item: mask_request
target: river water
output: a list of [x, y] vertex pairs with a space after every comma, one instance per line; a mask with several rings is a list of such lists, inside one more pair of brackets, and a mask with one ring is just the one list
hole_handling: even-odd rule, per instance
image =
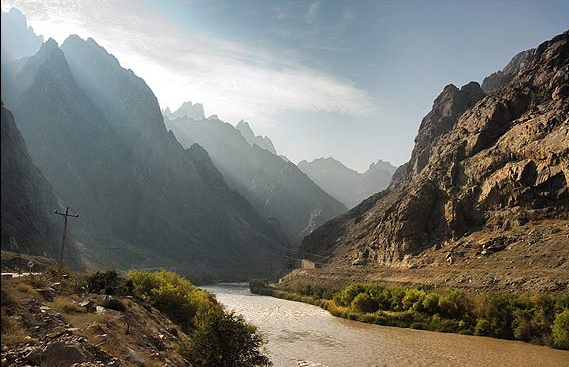
[[508, 367], [569, 367], [569, 352], [514, 341], [500, 340], [491, 338], [448, 334], [367, 324], [335, 317], [319, 307], [250, 293], [246, 284], [220, 284], [203, 288], [217, 295], [218, 300], [228, 308], [244, 316], [246, 320], [256, 325], [268, 341], [267, 348], [275, 367], [344, 367], [348, 366], [359, 367], [412, 367], [419, 366]]

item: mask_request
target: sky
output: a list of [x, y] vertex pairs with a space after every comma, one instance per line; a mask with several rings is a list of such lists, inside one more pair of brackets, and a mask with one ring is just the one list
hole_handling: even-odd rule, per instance
[[569, 28], [569, 2], [445, 1], [282, 1], [66, 0], [1, 0], [3, 12], [15, 7], [22, 11], [37, 34], [53, 38], [60, 44], [71, 34], [92, 38], [118, 58], [121, 64], [143, 78], [156, 94], [162, 108], [176, 109], [185, 101], [203, 103], [206, 115], [217, 114], [222, 120], [235, 124], [241, 119], [248, 121], [257, 134], [270, 136], [279, 152], [294, 162], [332, 156], [360, 172], [380, 158], [399, 166], [409, 159], [419, 124], [444, 86], [451, 83], [459, 87], [473, 80], [481, 83], [484, 77], [504, 67], [516, 53], [534, 47]]

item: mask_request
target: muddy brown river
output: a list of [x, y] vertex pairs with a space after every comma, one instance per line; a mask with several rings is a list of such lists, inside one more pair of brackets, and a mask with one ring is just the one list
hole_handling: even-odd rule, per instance
[[275, 367], [321, 366], [334, 367], [365, 367], [369, 366], [386, 367], [444, 366], [483, 367], [525, 367], [569, 367], [569, 352], [515, 341], [500, 340], [492, 338], [460, 335], [373, 325], [338, 318], [315, 306], [250, 293], [246, 284], [221, 284], [203, 288], [215, 293], [219, 301], [227, 307], [244, 316], [246, 320], [256, 325], [268, 341], [267, 348]]

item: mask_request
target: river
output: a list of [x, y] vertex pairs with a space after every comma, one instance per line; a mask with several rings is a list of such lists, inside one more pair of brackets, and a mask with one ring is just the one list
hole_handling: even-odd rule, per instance
[[246, 284], [221, 284], [203, 288], [217, 295], [218, 300], [228, 308], [244, 316], [246, 320], [256, 325], [268, 341], [267, 348], [275, 367], [350, 367], [413, 367], [417, 366], [508, 367], [569, 367], [569, 352], [518, 342], [482, 337], [448, 334], [367, 324], [335, 317], [319, 307], [301, 303], [251, 294]]

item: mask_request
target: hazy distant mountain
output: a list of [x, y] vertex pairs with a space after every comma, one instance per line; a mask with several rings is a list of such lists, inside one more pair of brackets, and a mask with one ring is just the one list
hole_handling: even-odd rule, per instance
[[240, 195], [229, 188], [203, 149], [197, 145], [185, 150], [165, 128], [157, 99], [145, 82], [130, 70], [123, 69], [116, 58], [109, 54], [92, 39], [85, 40], [71, 35], [59, 49], [54, 40], [48, 40], [13, 78], [19, 86], [25, 86], [14, 101], [13, 111], [33, 159], [64, 200], [76, 209], [88, 223], [97, 241], [83, 247], [88, 262], [102, 264], [101, 250], [108, 246], [118, 247], [119, 263], [126, 267], [161, 267], [176, 268], [194, 278], [205, 277], [212, 279], [245, 279], [277, 270], [282, 262], [281, 251], [288, 243], [271, 224], [260, 217], [252, 206]]
[[[1, 236], [2, 250], [37, 255], [56, 257], [59, 253], [59, 249], [62, 231], [62, 219], [54, 214], [55, 209], [63, 210], [53, 189], [37, 167], [35, 167], [27, 151], [26, 145], [15, 123], [12, 113], [2, 106], [1, 115]], [[73, 264], [77, 263], [76, 253], [73, 239], [69, 237], [66, 248], [66, 259]]]
[[252, 145], [255, 144], [262, 148], [267, 150], [273, 154], [277, 156], [276, 150], [270, 138], [266, 136], [256, 136], [248, 123], [244, 120], [240, 120], [236, 126], [237, 130], [239, 130], [247, 142]]
[[190, 146], [197, 142], [209, 152], [214, 162], [230, 185], [236, 189], [243, 195], [266, 217], [276, 222], [292, 242], [297, 243], [317, 226], [346, 210], [345, 206], [326, 193], [313, 182], [292, 163], [284, 160], [256, 144], [250, 145], [245, 139], [241, 132], [231, 125], [211, 117], [200, 121], [187, 118], [179, 118], [172, 121], [165, 120], [183, 146]]
[[298, 167], [310, 177], [315, 182], [327, 192], [351, 208], [366, 198], [388, 187], [392, 175], [397, 169], [389, 163], [381, 160], [370, 165], [367, 171], [361, 174], [345, 166], [340, 162], [333, 158], [317, 158], [311, 162], [303, 161], [299, 162]]
[[188, 117], [194, 119], [204, 119], [205, 117], [203, 105], [199, 103], [191, 104], [193, 102], [189, 101], [184, 103], [175, 111], [172, 113], [168, 107], [163, 111], [164, 115], [171, 120], [180, 117]]
[[1, 29], [0, 38], [1, 36], [1, 63], [3, 64], [15, 60], [30, 56], [37, 52], [43, 42], [43, 36], [39, 36], [34, 33], [32, 27], [28, 27], [26, 19], [24, 15], [18, 10], [13, 8], [6, 13], [2, 12], [0, 25]]

